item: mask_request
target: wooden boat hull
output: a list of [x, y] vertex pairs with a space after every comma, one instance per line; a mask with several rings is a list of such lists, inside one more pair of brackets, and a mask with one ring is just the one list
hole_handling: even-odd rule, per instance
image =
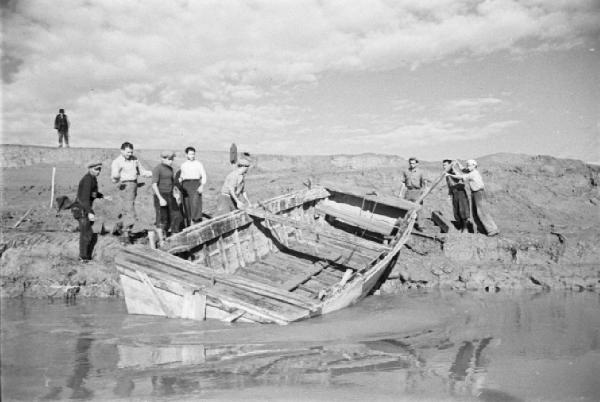
[[263, 209], [248, 212], [237, 211], [195, 225], [172, 237], [158, 250], [137, 245], [123, 250], [116, 259], [127, 307], [129, 313], [201, 320], [212, 318], [229, 321], [285, 324], [338, 310], [354, 303], [369, 294], [387, 273], [411, 231], [418, 205], [401, 201], [385, 202], [339, 190], [316, 188], [277, 197], [262, 203]]

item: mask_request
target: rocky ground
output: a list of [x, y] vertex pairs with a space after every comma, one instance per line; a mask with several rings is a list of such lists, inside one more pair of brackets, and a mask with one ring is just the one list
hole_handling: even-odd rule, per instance
[[[391, 292], [409, 288], [439, 287], [463, 290], [497, 291], [524, 288], [547, 289], [600, 290], [600, 166], [586, 164], [580, 161], [514, 154], [496, 154], [479, 159], [480, 170], [484, 177], [492, 214], [501, 231], [500, 236], [488, 238], [480, 234], [440, 234], [434, 239], [413, 235], [381, 291]], [[92, 159], [103, 160], [104, 168], [99, 180], [100, 191], [114, 199], [96, 201], [95, 209], [102, 225], [109, 230], [117, 222], [121, 204], [119, 191], [110, 183], [108, 169], [119, 151], [102, 149], [58, 149], [43, 147], [1, 145], [0, 149], [1, 199], [0, 283], [1, 297], [63, 297], [72, 295], [109, 297], [122, 295], [113, 259], [122, 244], [111, 234], [99, 236], [93, 262], [85, 265], [78, 262], [78, 236], [76, 224], [69, 211], [57, 212], [55, 205], [50, 209], [52, 168], [56, 167], [55, 196], [64, 195], [74, 198], [78, 181], [85, 172], [85, 164]], [[334, 182], [366, 191], [376, 191], [380, 194], [394, 194], [399, 186], [399, 174], [408, 162], [402, 157], [367, 154], [355, 156], [327, 156], [301, 157], [258, 155], [256, 165], [249, 174], [247, 187], [250, 198], [257, 201], [300, 188], [309, 177], [313, 183]], [[215, 210], [217, 197], [224, 176], [230, 170], [227, 152], [199, 152], [199, 157], [205, 164], [209, 178], [203, 206], [208, 214]], [[139, 229], [149, 228], [154, 218], [149, 180], [145, 178], [145, 185], [140, 187], [137, 204], [142, 223]], [[441, 185], [426, 199], [424, 215], [429, 217], [434, 209], [451, 218], [451, 208], [445, 186]], [[158, 151], [143, 150], [135, 152], [148, 169], [158, 163]], [[439, 162], [422, 162], [422, 166], [432, 179], [442, 171]], [[440, 232], [431, 220], [425, 220], [425, 232], [435, 234]], [[180, 152], [174, 164], [184, 162]], [[28, 210], [26, 217], [15, 227]]]

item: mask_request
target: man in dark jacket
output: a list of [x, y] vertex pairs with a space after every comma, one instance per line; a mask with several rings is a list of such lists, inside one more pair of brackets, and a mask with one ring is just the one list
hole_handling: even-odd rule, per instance
[[87, 165], [88, 171], [79, 182], [76, 202], [78, 203], [81, 210], [78, 218], [80, 235], [80, 260], [83, 262], [91, 261], [93, 249], [97, 239], [97, 235], [93, 232], [92, 227], [95, 217], [92, 207], [93, 201], [98, 198], [103, 198], [103, 196], [98, 190], [97, 176], [101, 173], [102, 162], [92, 162]]
[[54, 127], [58, 133], [58, 140], [59, 144], [58, 146], [60, 149], [63, 145], [63, 139], [64, 141], [65, 147], [69, 148], [69, 129], [70, 123], [67, 116], [64, 111], [64, 109], [59, 109], [59, 114], [55, 118]]

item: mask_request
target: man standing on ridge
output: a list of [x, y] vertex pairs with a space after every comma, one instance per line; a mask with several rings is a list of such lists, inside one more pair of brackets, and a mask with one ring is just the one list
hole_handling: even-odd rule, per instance
[[98, 190], [98, 185], [97, 178], [101, 171], [102, 166], [102, 162], [92, 162], [87, 165], [88, 171], [79, 182], [76, 201], [79, 205], [80, 209], [79, 216], [75, 216], [78, 219], [80, 236], [79, 247], [80, 259], [83, 263], [91, 260], [94, 246], [96, 242], [97, 236], [93, 231], [92, 226], [95, 219], [95, 215], [92, 206], [94, 199], [104, 198]]
[[[407, 201], [416, 202], [421, 195], [424, 188], [426, 187], [427, 181], [423, 173], [418, 167], [419, 162], [415, 157], [411, 157], [408, 162], [410, 167], [402, 173], [400, 194], [401, 194], [405, 186], [406, 190], [404, 197]], [[415, 229], [421, 230], [421, 211], [417, 211], [417, 218], [415, 224]], [[420, 205], [424, 204], [421, 200]]]
[[121, 155], [114, 160], [111, 166], [111, 178], [112, 182], [118, 184], [118, 188], [121, 192], [121, 201], [124, 206], [122, 213], [123, 231], [124, 241], [129, 242], [131, 232], [137, 220], [137, 214], [135, 208], [135, 200], [137, 196], [138, 185], [138, 177], [152, 177], [152, 172], [143, 168], [139, 160], [133, 154], [134, 145], [129, 142], [124, 142], [121, 146]]
[[69, 149], [69, 131], [70, 123], [66, 114], [65, 113], [64, 109], [61, 108], [55, 118], [54, 127], [58, 133], [58, 148], [63, 147], [63, 142], [64, 140], [65, 147]]

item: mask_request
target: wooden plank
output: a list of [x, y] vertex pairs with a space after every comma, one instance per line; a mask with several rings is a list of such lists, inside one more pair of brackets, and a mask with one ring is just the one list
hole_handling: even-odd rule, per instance
[[[198, 290], [208, 296], [213, 297], [231, 308], [242, 309], [260, 318], [283, 325], [310, 316], [311, 314], [310, 310], [304, 309], [297, 307], [291, 308], [292, 306], [288, 304], [285, 306], [280, 303], [274, 304], [273, 299], [259, 298], [243, 292], [243, 290], [225, 286], [217, 283], [214, 287], [202, 287]], [[135, 266], [140, 269], [143, 269], [154, 276], [172, 281], [183, 275], [179, 275], [167, 274], [162, 271], [156, 269], [156, 266], [151, 266], [145, 267]], [[121, 260], [120, 264], [127, 265], [127, 262]], [[186, 280], [180, 277], [181, 282]]]
[[454, 226], [449, 219], [447, 219], [445, 215], [440, 211], [436, 210], [437, 211], [433, 211], [431, 216], [432, 220], [440, 229], [442, 233], [446, 233], [456, 231]]
[[155, 268], [159, 263], [168, 268], [170, 272], [180, 272], [200, 276], [205, 280], [230, 286], [242, 290], [248, 291], [262, 296], [266, 296], [289, 304], [305, 308], [308, 303], [304, 300], [298, 298], [289, 292], [282, 291], [281, 289], [258, 282], [229, 275], [224, 275], [213, 272], [205, 272], [208, 270], [202, 270], [200, 266], [167, 254], [163, 256], [156, 256], [161, 252], [139, 254], [132, 252], [133, 247], [123, 253], [141, 262], [146, 261], [150, 262], [144, 267], [151, 267]]
[[181, 317], [187, 319], [200, 320], [204, 320], [206, 317], [206, 296], [195, 292], [188, 292], [183, 295], [183, 302], [182, 313]]
[[219, 236], [217, 240], [217, 245], [222, 266], [225, 272], [230, 272], [229, 265], [227, 258], [225, 254], [225, 249], [223, 243], [222, 236]]
[[[273, 222], [297, 228], [298, 229], [305, 230], [316, 235], [318, 237], [325, 237], [335, 239], [337, 239], [336, 235], [320, 230], [313, 225], [303, 223], [297, 220], [272, 214], [268, 212], [257, 209], [250, 209], [246, 211], [254, 217], [265, 220], [265, 226], [271, 230], [276, 230], [270, 222]], [[287, 246], [288, 236], [282, 237], [279, 231], [276, 231], [275, 234], [279, 242]], [[354, 240], [347, 238], [345, 239], [349, 244], [362, 246]], [[390, 233], [393, 227], [393, 223], [389, 225], [389, 230], [386, 234]]]
[[147, 274], [141, 271], [136, 270], [136, 273], [139, 278], [147, 287], [150, 293], [154, 295], [155, 299], [164, 313], [167, 317], [171, 318], [175, 317], [174, 313], [171, 310], [160, 294], [156, 290], [150, 280]]
[[362, 217], [337, 208], [332, 204], [322, 203], [316, 206], [316, 211], [319, 213], [325, 214], [349, 224], [367, 230], [367, 231], [384, 235], [389, 235], [392, 231], [394, 227], [394, 224], [381, 221], [377, 221]]
[[324, 268], [319, 266], [315, 266], [312, 271], [289, 279], [289, 280], [284, 283], [284, 288], [290, 291], [297, 287], [299, 285], [307, 281], [316, 274], [322, 271]]
[[381, 204], [407, 211], [420, 208], [419, 205], [403, 199], [396, 197], [381, 195], [367, 195], [356, 190], [355, 187], [344, 186], [338, 183], [327, 182], [323, 184], [327, 191], [348, 194], [364, 200], [373, 202], [377, 204]]
[[233, 233], [233, 239], [236, 247], [235, 247], [238, 257], [239, 262], [242, 268], [246, 266], [246, 262], [242, 251], [241, 244], [239, 236], [238, 231], [236, 228]]
[[[185, 229], [181, 232], [167, 238], [161, 249], [170, 252], [181, 252], [190, 250], [200, 245], [232, 231], [243, 227], [253, 222], [251, 218], [245, 211], [237, 210], [227, 214], [207, 220]], [[275, 213], [280, 212], [282, 207], [287, 209], [328, 197], [330, 192], [321, 187], [316, 187], [312, 189], [306, 189], [276, 197], [262, 203], [272, 205], [270, 212]]]
[[[182, 278], [177, 275], [167, 275], [160, 271], [150, 272], [155, 279], [155, 288], [164, 291], [169, 292], [181, 297], [189, 290], [190, 294], [193, 290], [192, 284], [196, 285], [193, 279], [187, 278]], [[147, 289], [145, 285], [140, 280], [135, 271], [140, 268], [139, 265], [133, 264], [121, 259], [117, 267], [121, 274], [121, 279], [126, 278], [131, 281], [141, 283]], [[210, 291], [202, 291], [206, 294], [208, 292], [206, 306], [214, 311], [221, 311], [222, 315], [226, 315], [235, 310], [233, 307], [227, 306], [218, 298], [210, 296]], [[274, 323], [273, 319], [264, 316], [260, 316], [249, 313], [247, 313], [244, 318], [249, 321], [253, 322], [268, 323]], [[129, 312], [130, 302], [129, 297], [126, 293], [126, 301]], [[136, 312], [139, 314], [154, 314], [152, 313]], [[181, 286], [181, 283], [185, 283], [185, 286]], [[161, 309], [161, 315], [165, 314]], [[195, 286], [200, 288], [203, 286]]]

